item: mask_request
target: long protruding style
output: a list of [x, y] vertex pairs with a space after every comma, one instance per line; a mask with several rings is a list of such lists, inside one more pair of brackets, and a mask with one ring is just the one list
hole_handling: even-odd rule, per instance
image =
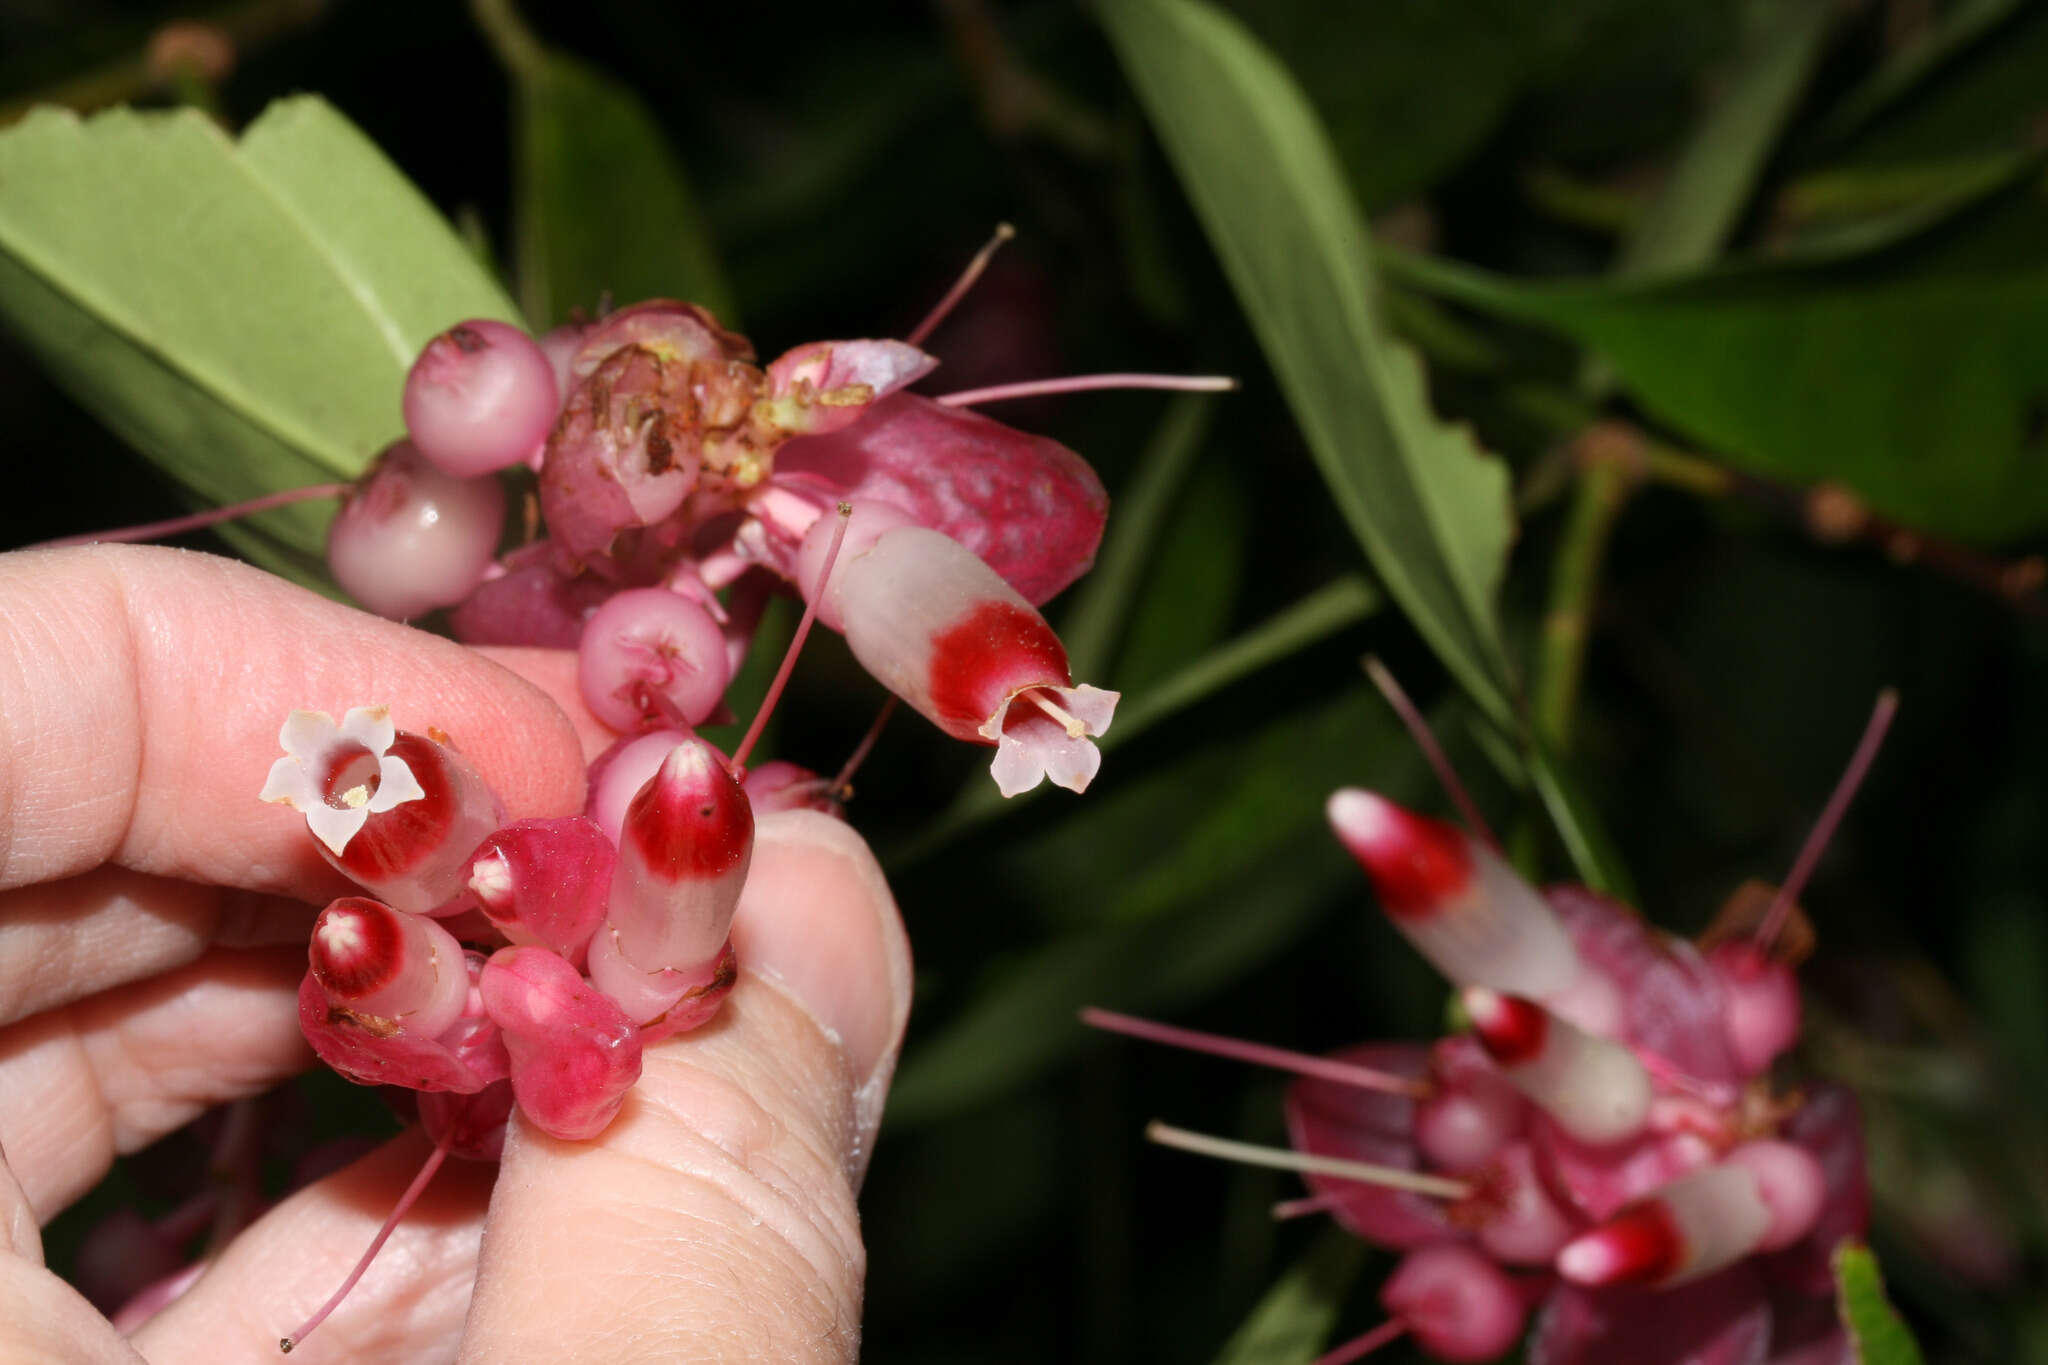
[[1173, 1026], [1089, 1006], [1081, 1011], [1080, 1018], [1088, 1026], [1168, 1046], [1210, 1054], [1353, 1087], [1414, 1098], [1424, 1097], [1431, 1091], [1426, 1081], [1341, 1061]]
[[798, 656], [817, 617], [818, 604], [844, 541], [852, 509], [850, 504], [842, 502], [837, 505], [836, 522], [818, 579], [818, 591], [809, 594], [804, 611], [781, 663], [748, 729], [732, 754], [730, 762], [734, 772], [743, 772], [745, 762], [764, 729], [767, 721], [786, 686]]
[[912, 346], [920, 345], [949, 315], [984, 273], [998, 250], [1016, 235], [1015, 227], [1006, 222], [998, 224], [991, 238], [976, 254], [946, 293], [904, 340]]
[[1498, 853], [1502, 847], [1452, 766], [1425, 719], [1405, 690], [1376, 655], [1367, 655], [1363, 662], [1364, 671], [1402, 723], [1470, 830]]
[[1187, 392], [1223, 392], [1236, 390], [1240, 384], [1235, 378], [1226, 376], [1190, 376], [1138, 373], [1107, 373], [1012, 383], [940, 395], [933, 400], [947, 407], [967, 407], [994, 402], [1081, 392], [1136, 389]]
[[1829, 800], [1807, 838], [1757, 930], [1755, 940], [1760, 949], [1768, 951], [1805, 886], [1872, 765], [1900, 704], [1897, 689], [1887, 688], [1880, 692], [1863, 734]]
[[446, 1144], [437, 1144], [380, 1228], [378, 1232], [353, 1269], [335, 1293], [296, 1330], [280, 1339], [280, 1353], [289, 1354], [321, 1325], [359, 1281], [399, 1223], [420, 1197], [448, 1155]]
[[45, 549], [64, 548], [100, 543], [134, 543], [160, 540], [300, 502], [339, 498], [347, 495], [355, 485], [348, 483], [327, 483], [279, 491], [242, 502], [178, 517], [123, 528], [83, 533], [42, 542], [29, 548]]
[[1155, 1120], [1146, 1127], [1146, 1138], [1152, 1142], [1201, 1155], [1263, 1167], [1331, 1177], [1453, 1201], [1467, 1199], [1473, 1191], [1470, 1183], [1414, 1170], [1255, 1145], [1188, 1131]]

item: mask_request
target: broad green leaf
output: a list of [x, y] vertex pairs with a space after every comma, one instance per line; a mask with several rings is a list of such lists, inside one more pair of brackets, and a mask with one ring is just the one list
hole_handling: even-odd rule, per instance
[[515, 249], [521, 302], [538, 328], [560, 324], [576, 309], [593, 314], [605, 295], [620, 305], [651, 297], [675, 297], [701, 304], [729, 325], [736, 325], [735, 310], [706, 224], [676, 156], [656, 119], [637, 94], [589, 65], [534, 39], [507, 0], [476, 0], [472, 6], [512, 77], [515, 101]]
[[1215, 1359], [1214, 1365], [1294, 1365], [1318, 1359], [1351, 1287], [1367, 1259], [1364, 1242], [1335, 1226], [1326, 1229], [1312, 1247], [1276, 1281], [1238, 1328]]
[[1781, 6], [1736, 67], [1707, 116], [1682, 151], [1664, 187], [1629, 232], [1618, 267], [1622, 274], [1656, 274], [1705, 264], [1717, 254], [1750, 199], [1764, 165], [1819, 60], [1837, 7], [1829, 0], [1790, 0]]
[[1099, 13], [1263, 345], [1331, 490], [1385, 585], [1481, 707], [1501, 722], [1510, 715], [1508, 669], [1499, 636], [1495, 601], [1513, 531], [1505, 467], [1480, 451], [1466, 431], [1439, 422], [1430, 407], [1421, 365], [1379, 316], [1368, 236], [1322, 129], [1286, 71], [1235, 22], [1200, 0], [1103, 0]]
[[[1009, 964], [982, 985], [959, 1015], [908, 1055], [891, 1094], [889, 1122], [906, 1125], [928, 1122], [1033, 1080], [1080, 1046], [1089, 1035], [1074, 1019], [1079, 1008], [1095, 1003], [1143, 1012], [1185, 1003], [1243, 974], [1297, 936], [1358, 875], [1326, 830], [1320, 806], [1325, 793], [1346, 781], [1365, 780], [1397, 794], [1414, 781], [1415, 759], [1382, 709], [1356, 689], [1315, 710], [1286, 715], [1251, 736], [1229, 735], [1121, 786], [1088, 794], [1089, 806], [1029, 839], [1010, 834], [975, 864], [980, 876], [1042, 906], [1077, 906], [1087, 925]], [[1128, 869], [1113, 885], [1104, 885], [1094, 871], [1109, 865]]]
[[[118, 108], [87, 120], [49, 109], [0, 134], [0, 314], [83, 405], [209, 504], [233, 502], [284, 488], [353, 477], [379, 448], [403, 432], [399, 400], [406, 370], [430, 336], [465, 317], [517, 318], [510, 304], [420, 193], [347, 120], [318, 98], [298, 97], [276, 103], [236, 142], [198, 113], [144, 114]], [[309, 504], [266, 515], [244, 545], [276, 565], [316, 574], [329, 505]]]
[[2048, 524], [2048, 454], [2035, 427], [2048, 382], [2048, 208], [2032, 193], [2015, 193], [1878, 253], [1830, 262], [1733, 267], [1666, 282], [1522, 282], [1444, 261], [1388, 258], [1403, 278], [1461, 303], [1563, 332], [1603, 355], [1639, 404], [1707, 452], [1754, 473], [1803, 483], [1834, 479], [1857, 491], [1875, 509], [1919, 530], [1976, 540], [2002, 540]]
[[1850, 1335], [1859, 1365], [1922, 1365], [1923, 1356], [1913, 1336], [1886, 1297], [1882, 1278], [1875, 1257], [1866, 1245], [1846, 1241], [1836, 1248], [1832, 1258], [1838, 1297], [1838, 1311]]

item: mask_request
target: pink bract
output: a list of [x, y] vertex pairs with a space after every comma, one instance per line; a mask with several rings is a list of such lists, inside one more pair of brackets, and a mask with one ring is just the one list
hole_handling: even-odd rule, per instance
[[846, 501], [874, 499], [894, 504], [922, 525], [952, 537], [982, 559], [1031, 603], [1044, 604], [1091, 567], [1106, 521], [1109, 499], [1093, 469], [1078, 455], [1047, 438], [1026, 434], [974, 413], [946, 407], [907, 392], [880, 401], [862, 420], [834, 434], [791, 439], [776, 455], [777, 480], [813, 481]]
[[609, 1125], [641, 1071], [641, 1041], [638, 1029], [613, 1000], [591, 987], [573, 967], [545, 948], [519, 947], [500, 950], [486, 964], [479, 984], [485, 1007], [502, 1032], [511, 1061], [511, 1084], [522, 1114], [553, 1137], [574, 1141], [595, 1137]]

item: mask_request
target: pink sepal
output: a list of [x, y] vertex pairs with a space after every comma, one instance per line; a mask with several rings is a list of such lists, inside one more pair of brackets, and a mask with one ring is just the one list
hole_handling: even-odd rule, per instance
[[776, 454], [776, 479], [819, 480], [847, 501], [874, 499], [896, 504], [920, 524], [959, 540], [1034, 605], [1048, 601], [1091, 567], [1106, 521], [1109, 500], [1097, 475], [1080, 456], [1050, 440], [1020, 432], [972, 412], [946, 407], [901, 391], [875, 404], [863, 419], [837, 433], [791, 439]]
[[556, 954], [539, 946], [501, 949], [485, 965], [479, 984], [485, 1008], [502, 1032], [511, 1062], [511, 1081], [521, 1112], [545, 1133], [574, 1142], [595, 1137], [610, 1124], [642, 1070], [639, 1030], [614, 1001], [597, 990]]

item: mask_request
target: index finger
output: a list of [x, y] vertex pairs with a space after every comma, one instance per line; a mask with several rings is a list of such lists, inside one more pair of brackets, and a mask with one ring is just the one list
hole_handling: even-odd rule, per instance
[[583, 761], [574, 729], [548, 697], [504, 668], [458, 644], [327, 601], [246, 565], [204, 554], [151, 547], [102, 546], [0, 555], [0, 889], [76, 874], [109, 861], [164, 876], [316, 899], [345, 885], [320, 859], [297, 813], [258, 801], [288, 711], [388, 703], [400, 729], [443, 729], [498, 793], [512, 817], [566, 814], [582, 806]]

